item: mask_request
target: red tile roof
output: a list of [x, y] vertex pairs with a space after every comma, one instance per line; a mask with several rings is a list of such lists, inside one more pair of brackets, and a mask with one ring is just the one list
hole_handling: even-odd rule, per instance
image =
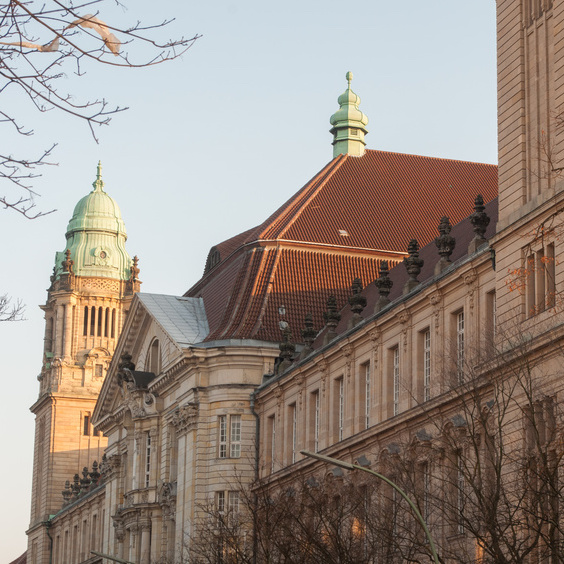
[[262, 224], [215, 246], [210, 252], [203, 278], [184, 295], [203, 297], [210, 327], [209, 340], [233, 338], [253, 338], [277, 342], [280, 338], [278, 307], [284, 305], [287, 312], [284, 320], [290, 323], [296, 341], [301, 341], [300, 332], [305, 314], [312, 311], [316, 327], [321, 327], [327, 296], [335, 293], [340, 308], [346, 303], [352, 281], [357, 275], [367, 284], [377, 276], [379, 261], [385, 259], [394, 262], [401, 260], [410, 239], [415, 237], [424, 245], [437, 235], [437, 226], [443, 214], [449, 216], [453, 225], [471, 213], [474, 197], [480, 192], [487, 203], [497, 195], [497, 166], [369, 150], [363, 157], [338, 156]]
[[12, 562], [9, 564], [26, 564], [27, 560], [27, 551], [17, 558]]

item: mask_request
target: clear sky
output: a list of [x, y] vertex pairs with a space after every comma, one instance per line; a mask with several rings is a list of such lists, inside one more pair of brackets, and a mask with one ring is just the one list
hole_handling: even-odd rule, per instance
[[2, 395], [3, 456], [0, 465], [0, 498], [3, 502], [0, 523], [1, 558], [8, 563], [25, 550], [30, 498], [34, 419], [28, 408], [37, 398], [43, 346], [43, 317], [38, 305], [44, 303], [56, 252], [65, 250], [65, 230], [76, 202], [90, 191], [98, 160], [102, 160], [105, 189], [120, 205], [128, 233], [128, 251], [140, 257], [142, 291], [181, 295], [200, 278], [208, 251], [214, 244], [262, 222], [332, 158], [329, 116], [338, 109], [336, 99], [346, 89], [345, 72], [354, 71], [353, 90], [362, 98], [361, 109], [369, 118], [368, 148], [490, 163], [497, 163], [496, 121], [495, 0], [447, 0], [359, 0], [347, 3], [330, 0], [287, 0], [278, 3], [259, 0], [190, 2], [135, 0], [123, 14], [109, 1], [99, 17], [109, 22], [159, 21], [166, 17], [177, 17], [163, 37], [204, 35], [180, 60], [143, 70], [86, 67], [87, 75], [64, 77], [64, 85], [79, 97], [101, 98], [130, 109], [99, 130], [100, 144], [94, 143], [85, 124], [53, 112], [40, 116], [16, 89], [0, 93], [0, 104], [16, 109], [36, 132], [33, 139], [16, 139], [5, 127], [2, 131], [2, 154], [11, 151], [30, 157], [56, 140], [55, 167], [47, 167], [35, 186], [42, 196], [37, 202], [42, 210], [57, 209], [56, 213], [30, 222], [12, 211], [0, 211], [0, 233], [5, 257], [0, 272], [0, 294], [6, 292], [26, 303], [26, 322], [0, 324]]

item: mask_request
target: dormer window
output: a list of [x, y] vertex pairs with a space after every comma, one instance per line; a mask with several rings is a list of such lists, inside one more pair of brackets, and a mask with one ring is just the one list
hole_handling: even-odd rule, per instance
[[158, 339], [154, 339], [150, 345], [145, 365], [145, 369], [149, 372], [151, 372], [157, 375], [161, 372], [161, 354], [160, 347]]

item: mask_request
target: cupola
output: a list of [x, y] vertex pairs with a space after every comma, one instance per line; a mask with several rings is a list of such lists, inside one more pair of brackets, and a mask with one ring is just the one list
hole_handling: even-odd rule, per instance
[[127, 236], [120, 210], [115, 200], [104, 191], [104, 184], [101, 173], [101, 163], [98, 163], [96, 179], [93, 183], [93, 190], [79, 201], [75, 207], [72, 217], [68, 225], [66, 234], [67, 244], [64, 251], [56, 253], [55, 276], [58, 278], [64, 269], [63, 263], [66, 259], [66, 249], [70, 250], [70, 258], [73, 262], [73, 273], [77, 276], [99, 277], [126, 280], [130, 278], [132, 260], [125, 248], [125, 243]]
[[330, 121], [332, 127], [330, 131], [333, 135], [333, 157], [343, 154], [348, 154], [354, 156], [362, 156], [365, 151], [365, 144], [364, 137], [368, 132], [366, 126], [368, 123], [368, 117], [359, 109], [360, 97], [351, 90], [351, 82], [354, 74], [349, 71], [346, 75], [348, 86], [345, 92], [339, 96], [338, 101], [340, 107], [338, 111], [331, 116]]

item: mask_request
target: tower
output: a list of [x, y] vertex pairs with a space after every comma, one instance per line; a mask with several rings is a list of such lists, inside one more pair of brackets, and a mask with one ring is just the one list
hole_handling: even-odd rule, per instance
[[40, 377], [39, 398], [30, 409], [36, 416], [32, 496], [28, 558], [34, 563], [47, 562], [48, 538], [45, 521], [61, 508], [61, 491], [66, 481], [102, 457], [108, 439], [91, 427], [91, 415], [117, 342], [133, 294], [139, 290], [137, 256], [132, 261], [125, 248], [127, 236], [119, 208], [114, 200], [105, 192], [99, 163], [92, 191], [77, 203], [67, 229], [65, 251], [57, 252], [46, 304], [42, 308], [45, 313], [44, 357]]
[[338, 101], [340, 109], [331, 116], [330, 122], [333, 127], [330, 131], [334, 136], [333, 145], [333, 157], [343, 154], [348, 154], [354, 156], [362, 156], [365, 152], [365, 145], [364, 136], [369, 132], [366, 128], [368, 121], [367, 116], [359, 109], [360, 97], [351, 90], [351, 82], [353, 78], [353, 73], [349, 71], [346, 75], [348, 86], [345, 92], [339, 96]]

